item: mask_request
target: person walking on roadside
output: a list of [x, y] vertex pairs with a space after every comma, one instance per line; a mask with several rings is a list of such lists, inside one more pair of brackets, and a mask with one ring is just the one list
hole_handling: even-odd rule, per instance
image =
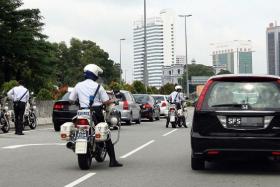
[[23, 81], [19, 80], [21, 81], [18, 81], [18, 85], [9, 90], [7, 94], [10, 99], [13, 100], [13, 105], [15, 117], [15, 134], [20, 135], [24, 135], [23, 130], [23, 116], [25, 111], [25, 107], [27, 102], [29, 99], [29, 93], [28, 89], [23, 86]]

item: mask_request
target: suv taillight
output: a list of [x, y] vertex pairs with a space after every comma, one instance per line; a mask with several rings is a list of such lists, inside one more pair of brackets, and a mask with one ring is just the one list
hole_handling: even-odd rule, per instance
[[201, 109], [205, 98], [208, 90], [211, 85], [213, 82], [213, 80], [208, 80], [201, 93], [199, 97], [198, 101], [196, 105], [196, 110], [200, 111]]
[[127, 100], [123, 102], [123, 110], [129, 110], [128, 100], [127, 102]]
[[55, 105], [54, 103], [53, 109], [56, 110], [62, 110], [64, 107], [64, 105], [60, 103], [56, 103]]

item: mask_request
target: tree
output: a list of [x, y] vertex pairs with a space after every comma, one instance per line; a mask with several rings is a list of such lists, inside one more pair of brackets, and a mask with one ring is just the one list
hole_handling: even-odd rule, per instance
[[37, 9], [26, 9], [20, 8], [23, 4], [21, 0], [7, 0], [3, 1], [0, 1], [0, 73], [0, 83], [6, 82], [15, 79], [24, 79], [29, 87], [36, 89], [40, 84], [40, 86], [44, 85], [43, 77], [48, 70], [50, 59], [49, 51], [50, 47], [50, 44], [44, 40], [48, 37], [41, 33], [43, 24], [41, 21], [40, 11]]
[[123, 87], [123, 89], [131, 92], [131, 93], [135, 93], [137, 91], [135, 91], [133, 86], [129, 84], [124, 84]]
[[112, 81], [119, 82], [119, 70], [112, 60], [109, 59], [109, 55], [92, 41], [86, 40], [81, 41], [80, 39], [72, 38], [70, 42], [70, 46], [68, 49], [64, 42], [58, 44], [54, 44], [55, 49], [56, 63], [55, 67], [56, 71], [55, 74], [57, 78], [57, 84], [64, 84], [73, 85], [82, 80], [83, 78], [83, 68], [88, 64], [93, 63], [99, 66], [103, 69], [103, 74], [102, 78], [104, 83], [108, 84], [112, 82]]
[[[188, 80], [191, 80], [191, 77], [194, 76], [211, 76], [215, 75], [213, 67], [208, 66], [201, 64], [189, 64], [188, 67]], [[184, 73], [182, 82], [182, 86], [185, 91], [186, 89], [186, 74]]]
[[231, 72], [227, 70], [221, 69], [219, 73], [216, 75], [229, 74], [233, 74]]
[[159, 93], [160, 91], [160, 94], [168, 95], [172, 93], [174, 91], [175, 87], [175, 85], [170, 83], [168, 83], [166, 84], [160, 88]]
[[146, 93], [146, 89], [144, 84], [140, 81], [134, 81], [132, 84], [133, 89], [133, 93], [137, 93], [142, 94]]
[[147, 93], [150, 94], [158, 94], [159, 92], [159, 91], [156, 87], [152, 86], [153, 87], [147, 87]]

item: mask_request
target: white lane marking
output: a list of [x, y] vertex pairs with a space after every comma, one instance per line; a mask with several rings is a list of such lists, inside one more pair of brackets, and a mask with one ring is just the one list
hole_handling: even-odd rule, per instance
[[166, 136], [178, 130], [179, 129], [175, 129], [171, 131], [161, 136]]
[[86, 180], [96, 174], [97, 173], [88, 173], [88, 174], [76, 180], [69, 184], [64, 186], [65, 187], [73, 187], [82, 182]]
[[119, 158], [126, 158], [131, 155], [142, 149], [147, 146], [156, 141], [154, 140], [152, 140], [143, 145], [139, 147], [124, 155]]
[[2, 149], [15, 149], [23, 147], [36, 146], [42, 146], [57, 145], [66, 145], [66, 143], [44, 143], [40, 144], [27, 144], [15, 145], [2, 147]]

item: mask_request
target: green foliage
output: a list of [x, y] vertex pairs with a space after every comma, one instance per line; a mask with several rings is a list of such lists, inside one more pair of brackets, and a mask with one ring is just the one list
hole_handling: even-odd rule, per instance
[[124, 84], [122, 88], [124, 90], [130, 91], [131, 93], [135, 93], [136, 92], [133, 86], [129, 84]]
[[117, 82], [113, 81], [112, 81], [109, 86], [110, 89], [113, 90], [121, 90], [122, 89], [122, 85]]
[[11, 81], [3, 83], [1, 87], [1, 90], [4, 91], [2, 92], [6, 94], [9, 90], [18, 85], [18, 82], [15, 80], [11, 80]]
[[159, 93], [160, 91], [160, 94], [168, 95], [172, 93], [174, 91], [175, 87], [175, 85], [170, 83], [168, 83], [166, 84], [160, 88]]
[[83, 70], [84, 66], [90, 63], [94, 63], [100, 66], [104, 72], [104, 80], [107, 84], [113, 80], [119, 81], [119, 68], [115, 65], [113, 61], [109, 59], [109, 55], [92, 41], [88, 41], [72, 38], [68, 48], [65, 42], [57, 43], [51, 43], [46, 41], [47, 36], [41, 33], [44, 25], [39, 9], [27, 9], [22, 7], [23, 3], [22, 0], [0, 0], [0, 81], [0, 85], [11, 80], [25, 80], [27, 89], [34, 90], [36, 94], [41, 88], [45, 88], [49, 90], [55, 85], [59, 86], [67, 84], [73, 86], [79, 81], [83, 79]]
[[159, 90], [155, 87], [147, 87], [147, 93], [150, 94], [158, 94], [159, 92]]
[[52, 97], [52, 93], [48, 90], [44, 88], [40, 89], [40, 90], [37, 95], [37, 99], [42, 100], [52, 100], [53, 98]]
[[219, 73], [216, 75], [228, 74], [232, 74], [230, 71], [221, 69]]
[[[202, 64], [189, 64], [188, 67], [188, 80], [191, 80], [191, 77], [194, 76], [211, 76], [215, 75], [214, 70], [212, 67], [206, 66]], [[182, 81], [180, 78], [181, 84], [184, 90], [186, 90], [186, 75], [184, 72], [183, 79]], [[190, 90], [191, 92], [191, 87]]]
[[71, 85], [75, 85], [79, 81], [83, 80], [83, 68], [88, 64], [93, 63], [99, 66], [103, 69], [103, 74], [102, 78], [105, 84], [109, 84], [110, 82], [115, 81], [119, 82], [119, 68], [115, 65], [113, 61], [109, 59], [109, 55], [97, 45], [94, 42], [86, 40], [81, 41], [80, 39], [72, 38], [70, 42], [70, 47], [68, 48], [64, 42], [57, 44], [53, 44], [55, 49], [54, 51], [56, 58], [55, 66], [55, 70], [54, 74], [57, 78], [56, 80], [58, 85], [65, 84]]
[[134, 81], [132, 84], [133, 89], [134, 87], [133, 93], [142, 94], [146, 93], [146, 89], [144, 84], [140, 81]]

